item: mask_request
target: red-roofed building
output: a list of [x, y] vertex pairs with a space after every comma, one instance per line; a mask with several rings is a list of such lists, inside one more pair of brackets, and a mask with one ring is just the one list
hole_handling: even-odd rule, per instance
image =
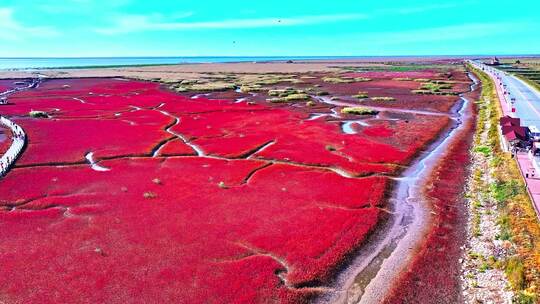
[[509, 116], [505, 116], [500, 118], [500, 126], [520, 126], [520, 118], [514, 118]]
[[523, 148], [527, 145], [528, 137], [529, 132], [527, 127], [515, 126], [501, 126], [501, 131], [504, 137], [508, 144], [508, 147], [518, 146]]
[[503, 116], [505, 117], [500, 118], [500, 123], [499, 127], [503, 138], [502, 138], [501, 142], [503, 150], [508, 151], [512, 150], [515, 147], [522, 148], [526, 148], [529, 144], [530, 131], [528, 127], [523, 127], [519, 124], [521, 123], [520, 119], [508, 116]]

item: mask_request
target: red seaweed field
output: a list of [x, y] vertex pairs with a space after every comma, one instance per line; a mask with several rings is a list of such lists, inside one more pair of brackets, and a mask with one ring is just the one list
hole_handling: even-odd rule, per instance
[[[47, 79], [37, 88], [14, 93], [0, 111], [25, 129], [28, 140], [26, 148], [12, 170], [0, 182], [0, 303], [305, 303], [325, 293], [334, 292], [336, 275], [389, 214], [387, 200], [395, 178], [431, 142], [449, 125], [447, 113], [457, 98], [453, 96], [421, 96], [410, 93], [417, 83], [391, 80], [404, 74], [388, 72], [376, 79], [350, 88], [352, 94], [362, 90], [387, 92], [393, 85], [398, 101], [374, 116], [335, 115], [342, 107], [326, 104], [250, 102], [221, 99], [194, 98], [167, 90], [156, 83], [115, 78]], [[325, 84], [330, 94], [349, 94], [344, 85]], [[448, 194], [436, 184], [430, 196], [435, 200]], [[29, 111], [44, 111], [49, 118], [32, 118]], [[429, 71], [416, 73], [414, 77], [438, 77]], [[417, 111], [423, 101], [429, 104], [428, 112]]]

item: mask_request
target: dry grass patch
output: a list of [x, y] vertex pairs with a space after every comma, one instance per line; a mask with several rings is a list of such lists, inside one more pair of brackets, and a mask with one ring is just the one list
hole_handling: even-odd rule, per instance
[[375, 115], [379, 113], [379, 111], [370, 108], [364, 107], [346, 107], [342, 109], [341, 108], [341, 113], [344, 114], [363, 115]]
[[393, 97], [371, 97], [371, 100], [376, 101], [394, 101], [397, 100]]

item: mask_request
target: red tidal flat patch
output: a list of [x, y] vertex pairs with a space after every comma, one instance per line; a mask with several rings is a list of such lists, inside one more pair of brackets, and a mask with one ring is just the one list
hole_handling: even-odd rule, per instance
[[349, 77], [355, 77], [376, 78], [404, 78], [419, 79], [426, 78], [428, 79], [437, 78], [439, 72], [428, 70], [422, 71], [374, 71], [364, 72], [350, 73], [346, 73], [342, 75]]
[[17, 86], [13, 83], [16, 81], [12, 80], [0, 80], [0, 93], [7, 91], [16, 87]]
[[402, 119], [389, 118], [370, 122], [370, 126], [363, 129], [363, 134], [369, 138], [373, 138], [393, 146], [399, 147], [403, 150], [407, 150], [410, 155], [414, 155], [416, 153], [437, 137], [441, 130], [447, 127], [450, 121], [449, 116], [441, 116], [414, 114], [398, 115]]
[[[393, 175], [447, 125], [445, 119], [408, 114], [407, 120], [374, 120], [360, 134], [345, 134], [338, 123], [322, 119], [308, 120], [312, 110], [284, 105], [234, 103], [226, 100], [191, 99], [162, 90], [157, 84], [116, 79], [47, 80], [36, 89], [14, 94], [3, 110], [26, 130], [29, 145], [14, 169], [0, 181], [0, 284], [0, 301], [114, 303], [139, 302], [209, 303], [306, 302], [332, 285], [335, 276], [386, 215], [385, 197], [391, 184], [387, 175]], [[46, 120], [27, 117], [31, 109], [46, 111], [51, 117]], [[90, 151], [96, 164], [90, 165], [84, 156]]]
[[389, 137], [395, 133], [390, 129], [384, 126], [374, 126], [376, 127], [365, 128], [363, 132], [365, 135], [377, 137]]
[[[173, 127], [173, 130], [188, 136], [206, 152], [213, 155], [222, 155], [230, 157], [237, 157], [245, 155], [266, 144], [271, 143], [268, 147], [258, 153], [253, 157], [283, 161], [287, 161], [309, 165], [336, 167], [358, 175], [363, 175], [375, 172], [391, 172], [392, 168], [386, 164], [391, 163], [404, 163], [410, 155], [389, 145], [358, 137], [351, 137], [341, 133], [336, 125], [322, 123], [318, 121], [302, 121], [302, 113], [294, 113], [280, 109], [259, 111], [253, 110], [246, 112], [224, 112], [224, 111], [182, 116], [181, 123]], [[334, 147], [336, 151], [328, 150], [329, 146]], [[216, 142], [216, 136], [221, 139]], [[375, 151], [385, 151], [380, 153]]]
[[17, 120], [25, 129], [29, 138], [29, 144], [27, 150], [16, 165], [24, 165], [72, 162], [83, 161], [86, 153], [93, 152], [97, 158], [111, 157], [125, 155], [149, 155], [158, 142], [165, 139], [171, 135], [162, 130], [163, 125], [170, 123], [172, 119], [154, 111], [142, 110], [125, 114], [115, 119], [82, 119], [74, 120], [70, 119], [32, 120]]
[[[149, 301], [156, 297], [190, 303], [216, 301], [225, 298], [238, 302], [237, 295], [244, 295], [246, 301], [256, 301], [273, 297], [301, 297], [304, 291], [292, 287], [314, 281], [327, 282], [331, 265], [336, 265], [358, 244], [362, 242], [377, 222], [379, 210], [373, 207], [378, 204], [386, 186], [385, 178], [348, 179], [319, 170], [277, 165], [258, 171], [249, 182], [245, 182], [246, 176], [264, 163], [245, 160], [229, 161], [194, 158], [113, 160], [102, 163], [112, 171], [98, 173], [87, 166], [26, 168], [14, 170], [2, 183], [9, 191], [1, 200], [2, 205], [17, 204], [16, 210], [0, 214], [4, 226], [0, 234], [3, 249], [1, 255], [6, 267], [2, 268], [1, 284], [8, 295], [35, 301], [106, 301]], [[143, 192], [155, 192], [155, 198], [144, 199]], [[228, 190], [217, 187], [219, 181], [226, 183]], [[284, 284], [276, 275], [283, 272]], [[160, 178], [161, 184], [153, 183], [154, 178]]]

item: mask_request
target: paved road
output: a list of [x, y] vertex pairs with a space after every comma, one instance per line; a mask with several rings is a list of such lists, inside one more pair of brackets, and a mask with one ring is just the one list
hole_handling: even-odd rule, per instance
[[516, 110], [513, 116], [520, 118], [523, 126], [529, 126], [533, 125], [540, 128], [540, 93], [529, 85], [516, 77], [502, 71], [482, 65], [488, 73], [489, 72], [496, 77], [498, 77], [499, 81], [503, 83], [503, 88], [507, 93], [505, 97], [507, 104], [511, 103], [512, 98], [515, 98], [514, 106]]
[[[477, 67], [482, 68], [497, 80], [497, 90], [502, 108], [504, 113], [516, 117], [520, 117], [522, 126], [529, 126], [533, 125], [540, 128], [540, 92], [516, 77], [488, 66], [474, 62]], [[521, 173], [527, 185], [527, 190], [532, 200], [537, 213], [538, 218], [540, 219], [540, 171], [533, 168], [538, 167], [538, 162], [537, 157], [534, 158], [537, 162], [536, 166], [526, 152], [517, 153], [517, 159]], [[513, 113], [510, 112], [513, 97], [515, 99], [514, 106], [517, 112]], [[531, 172], [535, 172], [535, 176], [531, 177]]]

